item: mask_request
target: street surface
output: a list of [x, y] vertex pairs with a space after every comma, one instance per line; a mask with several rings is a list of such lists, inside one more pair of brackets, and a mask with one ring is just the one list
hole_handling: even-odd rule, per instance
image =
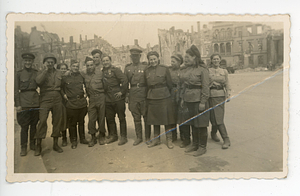
[[[123, 146], [118, 146], [116, 142], [112, 144], [101, 146], [97, 143], [93, 148], [79, 143], [77, 149], [72, 149], [68, 138], [68, 146], [63, 148], [64, 152], [60, 154], [52, 150], [52, 138], [50, 138], [51, 128], [51, 118], [48, 119], [48, 130], [47, 137], [42, 143], [42, 156], [34, 157], [34, 152], [28, 149], [28, 154], [24, 157], [20, 157], [20, 128], [15, 119], [15, 148], [14, 163], [15, 173], [100, 173], [129, 172], [272, 172], [277, 172], [282, 171], [283, 167], [283, 74], [279, 74], [258, 86], [247, 91], [241, 94], [226, 104], [225, 124], [231, 141], [231, 147], [225, 151], [221, 149], [222, 142], [214, 142], [209, 136], [206, 154], [199, 157], [194, 157], [190, 154], [184, 153], [184, 149], [179, 148], [180, 141], [175, 142], [175, 148], [170, 150], [165, 144], [165, 135], [162, 136], [162, 144], [156, 147], [148, 148], [146, 144], [142, 144], [137, 146], [133, 146], [135, 135], [133, 119], [127, 108], [128, 143]], [[235, 95], [248, 86], [260, 81], [270, 76], [273, 72], [265, 71], [263, 72], [250, 72], [230, 74], [229, 78], [232, 88], [232, 95]], [[87, 117], [86, 119], [86, 137], [89, 141], [90, 136], [87, 132]], [[58, 143], [61, 145], [61, 138]], [[165, 131], [162, 127], [161, 132]]]

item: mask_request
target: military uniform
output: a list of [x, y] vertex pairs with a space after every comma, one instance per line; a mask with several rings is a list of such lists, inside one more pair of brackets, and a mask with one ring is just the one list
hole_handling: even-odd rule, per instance
[[84, 119], [85, 118], [87, 111], [87, 102], [85, 97], [83, 88], [84, 86], [84, 79], [80, 73], [75, 73], [71, 72], [68, 76], [64, 76], [62, 79], [62, 95], [67, 97], [68, 98], [66, 104], [67, 114], [67, 118], [69, 121], [69, 127], [70, 139], [72, 143], [72, 148], [76, 148], [77, 144], [77, 123], [78, 125], [78, 130], [80, 139], [80, 143], [88, 144], [86, 143], [89, 143], [85, 140]]
[[[21, 127], [21, 147], [27, 150], [28, 136], [28, 130], [30, 125], [30, 149], [33, 150], [35, 149], [35, 142], [36, 126], [38, 122], [39, 118], [39, 95], [37, 91], [37, 85], [35, 81], [37, 74], [37, 70], [30, 68], [29, 69], [24, 67], [24, 69], [18, 71], [15, 77], [14, 96], [15, 106], [17, 107], [21, 106], [23, 110], [17, 113], [17, 119], [18, 123]], [[34, 56], [32, 54], [26, 58], [34, 59]], [[22, 156], [26, 156], [26, 150], [25, 152]], [[22, 55], [24, 59], [26, 55]]]
[[[145, 138], [147, 142], [148, 140], [149, 142], [151, 133], [150, 126], [146, 124], [146, 114], [147, 110], [146, 101], [146, 84], [144, 75], [144, 71], [147, 66], [148, 65], [140, 63], [136, 65], [135, 66], [133, 63], [126, 65], [124, 72], [128, 80], [130, 85], [129, 96], [129, 110], [131, 111], [134, 121], [135, 129], [137, 138], [139, 142], [142, 142], [142, 126], [141, 117], [142, 115], [144, 119], [145, 131]], [[136, 146], [138, 142], [135, 142], [134, 145], [136, 144]]]
[[[103, 82], [105, 90], [105, 114], [107, 122], [109, 134], [110, 138], [109, 137], [108, 143], [110, 143], [117, 140], [118, 137], [115, 119], [115, 115], [117, 114], [119, 119], [120, 125], [120, 133], [121, 139], [119, 144], [123, 143], [123, 144], [127, 142], [127, 127], [125, 115], [125, 98], [127, 91], [128, 85], [128, 81], [126, 77], [119, 68], [112, 66], [108, 68], [103, 68]], [[114, 94], [120, 92], [123, 94], [120, 98], [116, 98]]]
[[220, 141], [216, 134], [218, 130], [219, 130], [222, 137], [224, 141], [225, 144], [226, 141], [226, 145], [223, 144], [222, 148], [227, 149], [230, 144], [230, 143], [226, 128], [224, 124], [225, 103], [215, 107], [215, 106], [225, 101], [228, 94], [230, 94], [231, 89], [229, 84], [228, 75], [228, 71], [225, 69], [219, 68], [209, 68], [210, 86], [210, 90], [209, 107], [214, 107], [215, 108], [210, 111], [210, 119], [212, 126], [212, 130], [211, 135], [212, 139], [216, 141]]
[[[176, 124], [175, 115], [175, 109], [172, 102], [171, 96], [171, 92], [173, 87], [172, 80], [170, 74], [169, 69], [165, 66], [159, 64], [155, 66], [148, 66], [145, 71], [145, 78], [147, 86], [148, 91], [147, 92], [147, 102], [148, 106], [147, 111], [147, 124], [154, 125], [154, 137], [158, 137], [160, 134], [160, 125], [165, 125], [165, 130], [166, 132], [172, 128]], [[172, 134], [173, 133], [169, 132], [166, 134], [167, 138], [167, 145], [172, 148], [170, 143], [168, 143], [172, 141]], [[160, 142], [160, 138], [158, 138], [148, 147], [152, 147], [158, 145]]]
[[[191, 118], [204, 111], [199, 111], [199, 104], [205, 104], [205, 109], [208, 109], [209, 87], [209, 78], [208, 69], [203, 65], [194, 66], [190, 66], [186, 68], [181, 77], [184, 83], [184, 88], [181, 94], [181, 96], [187, 107], [189, 112], [188, 118]], [[192, 131], [193, 143], [191, 147], [186, 150], [186, 152], [196, 151], [200, 146], [203, 151], [198, 155], [200, 155], [206, 152], [207, 136], [207, 127], [209, 124], [209, 112], [207, 112], [185, 124], [192, 126]]]
[[[88, 114], [89, 120], [88, 124], [89, 134], [93, 135], [97, 133], [99, 128], [100, 140], [104, 142], [105, 134], [106, 130], [105, 129], [105, 95], [104, 90], [102, 70], [98, 68], [92, 73], [82, 73], [82, 75], [85, 79], [85, 85], [87, 93], [89, 99]], [[96, 129], [96, 122], [98, 122], [98, 129]], [[93, 144], [92, 143], [88, 146], [93, 146]], [[92, 142], [98, 142], [96, 140]]]

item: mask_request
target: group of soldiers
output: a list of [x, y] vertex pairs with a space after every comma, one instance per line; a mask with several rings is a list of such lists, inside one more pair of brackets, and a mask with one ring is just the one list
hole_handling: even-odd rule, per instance
[[[69, 129], [70, 140], [72, 150], [77, 147], [78, 140], [77, 131], [79, 134], [79, 143], [93, 147], [98, 141], [100, 145], [109, 144], [119, 140], [118, 145], [123, 145], [127, 143], [127, 126], [125, 112], [127, 103], [132, 114], [134, 122], [136, 135], [136, 139], [133, 144], [135, 146], [143, 142], [143, 133], [142, 123], [144, 127], [145, 142], [151, 147], [157, 145], [157, 143], [151, 145], [151, 125], [147, 123], [147, 78], [144, 74], [149, 67], [148, 63], [144, 63], [140, 62], [142, 50], [133, 47], [130, 51], [131, 63], [125, 66], [124, 74], [119, 68], [112, 65], [112, 61], [111, 57], [103, 53], [98, 49], [91, 51], [91, 57], [87, 56], [85, 60], [85, 69], [80, 69], [80, 63], [76, 60], [71, 60], [70, 68], [68, 71], [68, 65], [64, 63], [59, 64], [55, 67], [57, 60], [53, 54], [46, 54], [43, 59], [44, 70], [39, 72], [32, 67], [35, 57], [32, 53], [26, 53], [22, 54], [24, 68], [16, 73], [15, 80], [15, 104], [17, 112], [17, 120], [21, 128], [21, 156], [26, 156], [27, 152], [28, 138], [28, 131], [30, 126], [30, 149], [35, 151], [35, 156], [39, 156], [42, 151], [42, 139], [45, 139], [47, 131], [47, 121], [49, 113], [51, 110], [53, 128], [51, 136], [53, 139], [53, 150], [60, 153], [64, 151], [58, 144], [58, 138], [62, 136], [62, 147], [67, 145], [66, 129]], [[180, 62], [176, 68], [169, 68], [173, 83], [170, 88], [174, 88], [171, 93], [174, 102], [178, 103], [179, 99], [179, 78], [180, 66], [183, 62], [182, 55], [176, 55], [172, 57]], [[191, 143], [190, 136], [190, 130], [180, 132], [180, 137], [183, 141], [180, 147], [186, 147]], [[85, 140], [85, 131], [84, 120], [87, 113], [88, 115], [88, 133], [91, 134], [91, 141]], [[167, 138], [167, 145], [171, 150], [173, 147], [172, 142], [178, 138], [176, 129], [171, 134], [171, 140]], [[120, 128], [120, 137], [118, 137], [117, 126], [115, 119], [116, 113], [118, 117]], [[106, 137], [105, 121], [107, 125], [108, 133]], [[176, 124], [170, 128], [170, 130], [176, 128]]]

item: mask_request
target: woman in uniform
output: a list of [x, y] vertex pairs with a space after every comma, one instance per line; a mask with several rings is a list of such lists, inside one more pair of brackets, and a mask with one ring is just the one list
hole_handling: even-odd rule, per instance
[[[61, 134], [62, 132], [62, 145], [63, 147], [67, 146], [67, 135], [66, 137], [67, 133], [68, 123], [67, 117], [66, 110], [65, 106], [66, 104], [65, 100], [63, 100], [63, 108], [62, 119], [63, 117], [62, 129]], [[57, 65], [57, 69], [61, 71], [62, 75], [66, 75], [65, 74], [68, 70], [68, 65], [64, 63], [61, 63]]]
[[226, 149], [230, 146], [230, 142], [224, 122], [224, 117], [225, 101], [229, 96], [230, 98], [230, 93], [231, 91], [228, 79], [228, 71], [225, 69], [220, 68], [221, 55], [217, 54], [213, 54], [210, 58], [211, 58], [212, 66], [209, 70], [210, 82], [210, 90], [209, 107], [213, 107], [219, 104], [221, 104], [218, 106], [210, 111], [210, 119], [212, 126], [211, 137], [214, 141], [218, 142], [220, 141], [216, 134], [218, 129], [224, 142], [222, 146], [222, 149]]
[[181, 78], [184, 83], [184, 88], [181, 94], [182, 99], [181, 103], [181, 107], [183, 107], [183, 103], [187, 105], [189, 118], [193, 118], [203, 112], [204, 113], [190, 121], [185, 125], [190, 125], [192, 128], [192, 135], [193, 141], [192, 145], [187, 148], [185, 152], [191, 152], [196, 151], [193, 156], [200, 156], [206, 153], [207, 137], [207, 128], [209, 124], [209, 112], [204, 110], [208, 109], [209, 87], [209, 75], [208, 70], [205, 65], [201, 59], [200, 53], [196, 46], [192, 45], [191, 48], [186, 51], [184, 63], [185, 62], [186, 70], [182, 73]]
[[160, 64], [159, 55], [156, 51], [152, 51], [147, 54], [149, 65], [144, 71], [146, 84], [147, 88], [147, 103], [148, 107], [147, 112], [147, 125], [154, 125], [154, 141], [147, 147], [152, 147], [156, 146], [160, 144], [160, 125], [165, 125], [165, 129], [167, 141], [167, 147], [170, 149], [174, 148], [172, 141], [172, 132], [169, 131], [175, 127], [176, 122], [175, 119], [175, 109], [173, 105], [171, 97], [171, 93], [173, 86], [171, 76], [169, 70], [166, 66]]
[[[181, 86], [180, 75], [185, 69], [186, 68], [184, 66], [180, 66], [183, 64], [183, 59], [182, 55], [178, 54], [176, 54], [171, 56], [171, 66], [169, 70], [170, 70], [171, 78], [172, 78], [173, 88], [171, 92], [171, 95], [175, 110], [176, 114], [176, 120], [179, 125], [187, 118], [184, 117], [187, 110], [186, 105], [184, 108], [178, 107], [180, 104], [180, 93], [182, 85]], [[181, 142], [182, 140], [180, 147], [183, 148], [189, 145], [190, 143], [190, 129], [189, 125], [182, 125], [179, 127]], [[176, 129], [172, 131], [172, 139], [173, 141], [177, 140], [177, 129]]]

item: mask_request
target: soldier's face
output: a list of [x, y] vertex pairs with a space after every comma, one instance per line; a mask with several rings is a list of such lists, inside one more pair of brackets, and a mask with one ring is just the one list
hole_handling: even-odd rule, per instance
[[93, 55], [93, 60], [95, 65], [99, 65], [101, 61], [101, 57], [99, 53], [97, 53]]
[[215, 67], [219, 67], [220, 66], [220, 62], [221, 60], [219, 56], [217, 55], [215, 55], [214, 57], [213, 55], [212, 62], [214, 66]]
[[195, 55], [194, 57], [186, 53], [184, 60], [185, 65], [190, 66], [195, 64], [195, 57], [196, 59]]
[[54, 59], [50, 58], [46, 59], [45, 63], [48, 68], [49, 69], [53, 69], [54, 67], [55, 62]]
[[79, 63], [75, 63], [71, 65], [71, 71], [74, 73], [78, 73], [79, 71]]
[[149, 56], [149, 62], [151, 66], [155, 66], [158, 65], [158, 57], [154, 55], [150, 55], [152, 56]]
[[109, 57], [105, 57], [102, 59], [102, 63], [104, 67], [110, 67], [111, 65], [111, 59], [110, 61]]
[[140, 61], [141, 55], [139, 54], [134, 54], [130, 55], [131, 59], [134, 64], [138, 64]]
[[32, 67], [33, 61], [32, 59], [23, 59], [23, 63], [24, 67], [28, 69]]
[[60, 72], [61, 70], [62, 74], [65, 74], [66, 70], [67, 72], [67, 67], [64, 65], [63, 64], [60, 68]]
[[175, 68], [180, 67], [180, 62], [175, 59], [176, 58], [171, 58], [171, 66], [173, 67], [177, 67]]
[[93, 61], [88, 61], [86, 64], [86, 69], [88, 73], [90, 73], [94, 72], [95, 68], [94, 63]]

